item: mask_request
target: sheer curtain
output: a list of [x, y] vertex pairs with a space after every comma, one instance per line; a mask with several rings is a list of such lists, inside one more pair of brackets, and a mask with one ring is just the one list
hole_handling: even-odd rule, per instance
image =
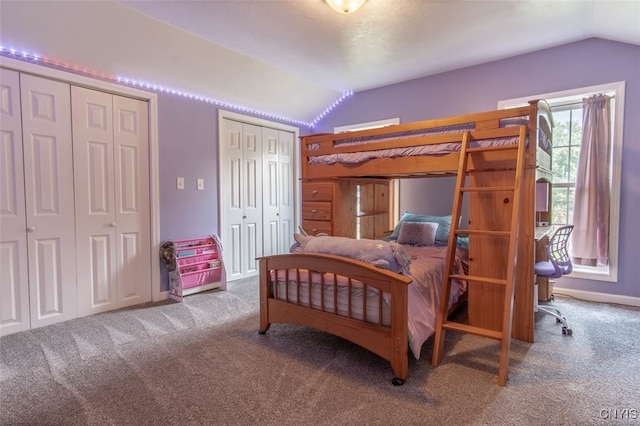
[[572, 235], [571, 251], [573, 260], [576, 264], [593, 266], [608, 265], [609, 259], [610, 180], [610, 164], [611, 128], [610, 97], [606, 95], [597, 95], [583, 99], [583, 121], [582, 138], [575, 185], [575, 200], [573, 216], [574, 231]]

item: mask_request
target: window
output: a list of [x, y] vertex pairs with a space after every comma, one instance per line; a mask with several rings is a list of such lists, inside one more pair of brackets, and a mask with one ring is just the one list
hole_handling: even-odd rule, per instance
[[572, 217], [574, 201], [576, 174], [579, 155], [582, 129], [582, 103], [572, 103], [552, 108], [554, 121], [552, 153], [552, 171], [553, 175], [552, 186], [552, 200], [551, 221], [553, 225], [562, 225], [572, 223]]
[[623, 111], [625, 87], [624, 81], [558, 92], [530, 96], [498, 102], [498, 108], [506, 108], [526, 105], [530, 99], [544, 99], [550, 104], [553, 114], [554, 122], [552, 156], [552, 170], [553, 174], [552, 191], [552, 207], [551, 218], [554, 225], [572, 223], [575, 184], [582, 129], [582, 99], [589, 96], [600, 93], [607, 94], [612, 97], [612, 112], [611, 183], [610, 228], [609, 239], [610, 253], [610, 265], [593, 267], [574, 264], [573, 277], [617, 282], [618, 243], [619, 237], [620, 175], [622, 148]]
[[[400, 124], [400, 118], [392, 118], [381, 120], [361, 123], [337, 127], [334, 128], [334, 133], [339, 133], [352, 131], [365, 130]], [[390, 216], [391, 223], [396, 223], [399, 218], [399, 199], [397, 194], [399, 194], [399, 179], [393, 179], [392, 186], [393, 207]], [[361, 211], [360, 200], [360, 185], [357, 186], [356, 211]], [[360, 217], [358, 216], [356, 220], [356, 238], [360, 239]]]

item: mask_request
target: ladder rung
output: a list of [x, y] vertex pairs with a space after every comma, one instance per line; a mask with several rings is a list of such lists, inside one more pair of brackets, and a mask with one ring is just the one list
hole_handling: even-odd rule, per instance
[[480, 235], [499, 236], [503, 236], [507, 237], [511, 235], [511, 231], [503, 231], [481, 230], [472, 230], [464, 229], [462, 230], [455, 230], [455, 234], [458, 235]]
[[443, 328], [449, 330], [477, 335], [494, 339], [501, 340], [504, 334], [500, 331], [492, 330], [473, 326], [466, 324], [448, 321], [443, 324]]
[[499, 279], [487, 277], [474, 276], [470, 275], [461, 275], [453, 274], [448, 276], [450, 277], [448, 278], [462, 280], [470, 282], [478, 282], [499, 285], [506, 285], [507, 282], [506, 279]]
[[515, 188], [510, 186], [511, 187], [464, 187], [460, 189], [463, 192], [487, 192], [508, 191], [515, 191]]
[[497, 145], [491, 146], [469, 147], [466, 149], [467, 153], [482, 152], [512, 150], [517, 150], [520, 144], [510, 144], [508, 145]]

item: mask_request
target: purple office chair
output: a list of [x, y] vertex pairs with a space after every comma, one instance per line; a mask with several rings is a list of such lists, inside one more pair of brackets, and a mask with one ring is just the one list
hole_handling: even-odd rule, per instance
[[[573, 225], [565, 225], [557, 229], [549, 240], [546, 250], [548, 261], [539, 261], [535, 263], [535, 270], [536, 278], [540, 276], [552, 279], [561, 277], [572, 272], [572, 263], [567, 250], [568, 241], [574, 227]], [[562, 333], [565, 335], [572, 335], [572, 331], [568, 326], [566, 319], [558, 309], [545, 305], [539, 305], [536, 299], [536, 311], [540, 311], [555, 317], [557, 322], [562, 323]]]

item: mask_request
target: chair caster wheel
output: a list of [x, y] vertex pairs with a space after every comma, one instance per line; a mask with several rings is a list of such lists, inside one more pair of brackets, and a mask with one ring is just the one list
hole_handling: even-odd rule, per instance
[[572, 336], [573, 332], [572, 334], [572, 329], [564, 327], [563, 326], [562, 333], [565, 335]]

